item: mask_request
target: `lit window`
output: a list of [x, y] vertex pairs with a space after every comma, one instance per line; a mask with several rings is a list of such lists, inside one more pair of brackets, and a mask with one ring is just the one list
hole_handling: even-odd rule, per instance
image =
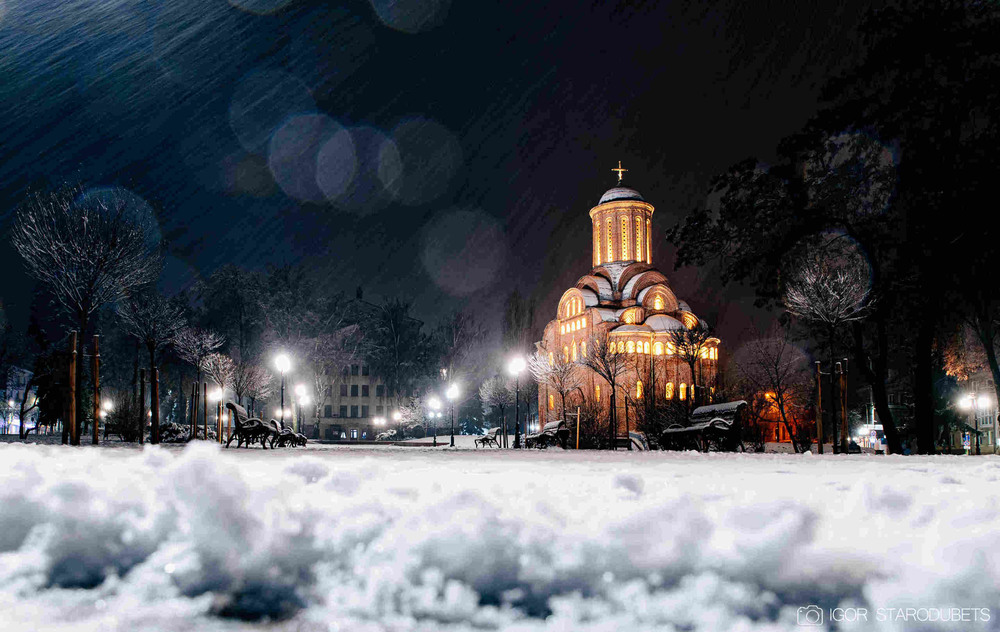
[[673, 355], [675, 352], [675, 346], [673, 342], [667, 342], [666, 347], [666, 354], [669, 355]]
[[651, 220], [647, 217], [646, 224], [646, 244], [647, 258], [646, 256], [647, 263], [651, 263], [651, 234], [650, 236], [651, 228]]
[[644, 344], [643, 342], [643, 352], [648, 355], [650, 352], [650, 344], [649, 342], [645, 342]]
[[561, 334], [565, 334], [566, 333], [566, 329], [565, 325], [561, 325], [560, 330], [561, 330]]
[[632, 312], [626, 312], [623, 316], [623, 322], [627, 324], [632, 324], [633, 322], [633, 316]]
[[640, 379], [636, 384], [636, 398], [638, 399], [643, 397], [643, 385]]
[[686, 383], [681, 383], [680, 386], [679, 393], [679, 397], [682, 401], [686, 399], [686, 387], [687, 387]]
[[624, 341], [619, 341], [617, 346], [619, 354], [620, 353], [624, 353], [625, 349], [625, 345]]
[[554, 396], [553, 394], [549, 394], [548, 399], [548, 406], [549, 410], [553, 410], [554, 408]]
[[595, 385], [595, 400], [599, 402], [600, 400], [601, 391], [600, 389], [600, 385], [598, 384], [599, 385]]
[[635, 344], [633, 341], [629, 340], [626, 346], [627, 352], [631, 354], [635, 352]]
[[577, 346], [575, 342], [573, 343], [571, 350], [571, 358], [574, 363], [577, 359]]
[[600, 236], [600, 228], [599, 224], [595, 221], [593, 230], [594, 234], [594, 261], [595, 265], [601, 265]]
[[564, 361], [569, 361], [569, 350], [568, 346], [564, 346]]
[[554, 357], [552, 352], [549, 352], [548, 357], [550, 366], [553, 365], [554, 365]]
[[658, 310], [662, 310], [663, 308], [663, 300], [661, 296], [656, 296], [654, 300], [654, 309]]
[[655, 355], [662, 355], [663, 351], [663, 344], [660, 342], [655, 342], [653, 346], [653, 350]]
[[666, 384], [665, 396], [667, 400], [672, 400], [674, 395], [674, 385], [671, 381]]
[[708, 351], [710, 351], [706, 348], [702, 348], [699, 353], [700, 358], [705, 359], [709, 358], [708, 357]]
[[587, 356], [587, 346], [585, 341], [581, 341], [581, 351], [582, 357], [586, 358]]
[[690, 396], [692, 400], [695, 398], [695, 386], [696, 385], [692, 384], [689, 386]]
[[628, 230], [629, 230], [627, 217], [623, 216], [621, 219], [621, 251], [622, 255], [621, 260], [629, 259]]
[[586, 326], [586, 318], [581, 318], [580, 321], [581, 328]]
[[613, 253], [613, 220], [609, 217], [607, 220], [607, 228], [606, 237], [607, 249], [607, 258], [609, 262], [614, 260]]
[[635, 217], [635, 246], [636, 260], [641, 262], [643, 258], [642, 254], [643, 244], [644, 241], [642, 235], [642, 219], [639, 217]]

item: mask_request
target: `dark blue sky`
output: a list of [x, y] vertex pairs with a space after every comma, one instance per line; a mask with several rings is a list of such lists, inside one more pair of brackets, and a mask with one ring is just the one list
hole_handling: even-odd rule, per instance
[[694, 205], [702, 204], [709, 177], [750, 154], [767, 159], [781, 137], [798, 129], [816, 111], [818, 87], [855, 51], [854, 32], [867, 3], [722, 2], [709, 9], [697, 2], [577, 3], [358, 0], [339, 4], [301, 0], [6, 0], [0, 7], [0, 197], [4, 303], [15, 318], [23, 318], [30, 286], [6, 237], [12, 211], [30, 187], [72, 182], [89, 187], [123, 186], [145, 200], [156, 215], [169, 252], [162, 286], [174, 291], [227, 262], [259, 268], [269, 263], [304, 262], [318, 284], [351, 292], [360, 284], [372, 300], [394, 295], [413, 300], [417, 315], [430, 323], [447, 310], [471, 305], [484, 317], [514, 286], [537, 298], [544, 321], [553, 315], [556, 298], [590, 267], [588, 211], [615, 179], [610, 169], [621, 159], [629, 170], [627, 181], [656, 206], [654, 257], [682, 298], [720, 327], [723, 337], [746, 324], [744, 292], [716, 288], [710, 271], [672, 272], [672, 250], [662, 238], [664, 230]]

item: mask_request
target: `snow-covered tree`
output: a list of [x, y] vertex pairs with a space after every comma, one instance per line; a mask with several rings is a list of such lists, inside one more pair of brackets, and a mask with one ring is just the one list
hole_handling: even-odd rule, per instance
[[561, 353], [555, 353], [550, 356], [545, 351], [537, 351], [528, 358], [528, 369], [538, 385], [539, 389], [548, 389], [558, 394], [560, 398], [560, 415], [565, 419], [566, 397], [583, 386], [583, 378], [581, 368], [578, 363], [570, 360]]
[[617, 425], [616, 394], [622, 380], [632, 366], [627, 353], [619, 352], [615, 343], [605, 334], [600, 334], [590, 338], [587, 344], [588, 354], [580, 360], [580, 364], [589, 368], [608, 383], [610, 409], [609, 426], [609, 446], [614, 447], [616, 440]]
[[493, 411], [497, 412], [500, 417], [501, 433], [506, 437], [507, 431], [505, 413], [506, 409], [514, 404], [515, 396], [513, 381], [504, 375], [498, 375], [484, 381], [480, 387], [479, 394], [483, 407], [484, 414], [488, 414]]

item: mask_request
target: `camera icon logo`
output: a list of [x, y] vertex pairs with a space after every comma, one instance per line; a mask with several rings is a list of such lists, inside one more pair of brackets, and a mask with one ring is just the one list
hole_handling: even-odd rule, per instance
[[801, 626], [819, 626], [823, 625], [824, 619], [823, 609], [816, 605], [802, 607], [797, 608], [797, 624]]

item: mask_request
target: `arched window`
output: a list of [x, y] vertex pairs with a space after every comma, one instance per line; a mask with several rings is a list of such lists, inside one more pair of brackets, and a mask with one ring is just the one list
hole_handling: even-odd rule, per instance
[[586, 358], [587, 356], [587, 348], [586, 341], [581, 341], [581, 351], [582, 357]]
[[600, 228], [599, 223], [595, 221], [593, 230], [594, 236], [594, 261], [595, 265], [601, 265], [601, 255], [600, 232]]
[[639, 399], [643, 397], [643, 385], [641, 380], [638, 380], [636, 384], [636, 398]]
[[568, 362], [569, 360], [569, 350], [568, 346], [564, 346], [564, 361]]
[[549, 410], [554, 410], [554, 396], [553, 394], [549, 394], [548, 399], [548, 406]]
[[607, 249], [607, 259], [609, 262], [614, 260], [613, 251], [613, 220], [609, 217], [607, 220], [606, 239]]
[[628, 233], [629, 229], [628, 222], [628, 218], [622, 215], [621, 220], [621, 251], [622, 255], [621, 259], [624, 260], [629, 258], [629, 246]]
[[651, 263], [651, 238], [650, 234], [651, 230], [651, 220], [647, 217], [646, 224], [646, 245], [647, 257], [646, 255], [647, 264]]
[[626, 346], [627, 352], [631, 354], [635, 352], [635, 344], [633, 341], [629, 340]]
[[643, 352], [648, 355], [650, 352], [650, 343], [648, 342], [644, 342], [643, 347]]
[[561, 334], [565, 334], [566, 332], [566, 328], [565, 324], [564, 324], [560, 326]]
[[600, 403], [601, 392], [600, 385], [598, 384], [596, 385], [595, 386], [595, 400]]
[[662, 296], [657, 295], [654, 300], [654, 309], [658, 310], [662, 310], [664, 305]]
[[655, 342], [653, 346], [653, 350], [655, 355], [662, 355], [663, 351], [663, 346], [662, 342]]
[[700, 358], [703, 359], [707, 359], [708, 357], [708, 352], [709, 352], [708, 348], [702, 348], [699, 353]]
[[673, 342], [667, 342], [666, 345], [666, 354], [669, 355], [673, 355], [675, 352], [675, 346]]
[[687, 386], [685, 382], [680, 384], [679, 393], [679, 397], [682, 401], [686, 399]]
[[550, 366], [554, 365], [554, 357], [552, 352], [549, 352], [548, 357], [549, 362]]
[[692, 383], [689, 387], [689, 393], [692, 400], [694, 400], [695, 396], [695, 385]]
[[577, 359], [577, 346], [575, 342], [574, 342], [571, 348], [571, 358], [574, 363]]
[[624, 341], [619, 341], [617, 346], [618, 350], [618, 353], [624, 353], [625, 351], [625, 345]]
[[642, 253], [644, 242], [642, 235], [642, 218], [637, 216], [635, 219], [635, 252], [637, 261], [642, 261], [643, 257]]
[[666, 400], [672, 400], [674, 395], [674, 386], [673, 382], [669, 382], [666, 385], [665, 394]]

